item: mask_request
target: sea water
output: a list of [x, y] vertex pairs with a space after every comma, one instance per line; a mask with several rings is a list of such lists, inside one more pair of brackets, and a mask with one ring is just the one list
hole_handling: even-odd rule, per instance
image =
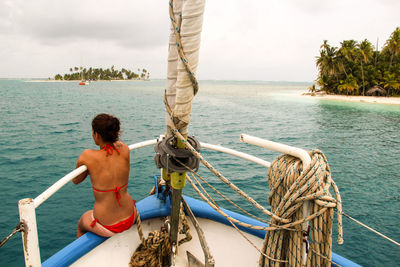
[[[200, 90], [194, 101], [189, 132], [203, 142], [221, 145], [255, 155], [271, 162], [279, 153], [241, 143], [238, 136], [243, 133], [310, 150], [317, 148], [324, 152], [330, 164], [334, 179], [340, 190], [343, 202], [343, 209], [346, 213], [396, 240], [400, 241], [400, 106], [318, 100], [298, 96], [307, 89], [308, 84], [237, 81], [200, 81]], [[17, 201], [24, 198], [34, 198], [63, 176], [75, 168], [76, 161], [81, 152], [88, 148], [97, 149], [91, 138], [91, 120], [96, 114], [104, 112], [114, 114], [121, 119], [123, 132], [122, 140], [128, 144], [156, 138], [165, 131], [165, 112], [163, 104], [164, 80], [125, 82], [96, 82], [86, 86], [79, 86], [77, 82], [29, 82], [18, 80], [0, 80], [0, 238], [7, 236], [19, 221]], [[74, 240], [77, 222], [83, 212], [93, 207], [91, 183], [87, 180], [78, 185], [69, 183], [36, 210], [41, 257], [43, 261]], [[334, 225], [333, 251], [364, 266], [396, 266], [400, 261], [400, 251], [398, 247], [343, 217], [344, 245], [337, 245], [336, 225]], [[267, 172], [265, 168], [228, 155], [204, 151], [204, 157], [233, 182], [267, 208], [268, 193]], [[153, 174], [160, 173], [153, 161], [154, 152], [152, 146], [131, 152], [132, 166], [128, 191], [137, 201], [148, 194], [153, 185]], [[16, 234], [0, 251], [0, 266], [24, 266], [21, 234]], [[256, 209], [229, 189], [202, 167], [200, 173], [220, 190], [245, 209], [257, 213]], [[184, 190], [185, 194], [197, 197], [189, 185]], [[238, 242], [246, 242], [238, 233]], [[222, 202], [225, 207], [235, 209]]]

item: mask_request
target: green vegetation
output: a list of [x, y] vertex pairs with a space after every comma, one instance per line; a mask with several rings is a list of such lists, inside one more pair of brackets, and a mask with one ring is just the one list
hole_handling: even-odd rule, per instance
[[[344, 40], [339, 48], [330, 46], [327, 40], [321, 45], [320, 54], [317, 58], [316, 63], [319, 70], [319, 74], [316, 82], [322, 91], [333, 94], [362, 95], [370, 94], [393, 96], [400, 94], [400, 27], [397, 27], [385, 44], [381, 51], [374, 49], [373, 45], [366, 39], [361, 42], [353, 40]], [[309, 89], [315, 91], [315, 86]]]
[[137, 69], [137, 73], [127, 69], [123, 68], [121, 70], [117, 70], [113, 65], [111, 68], [104, 69], [100, 68], [85, 68], [79, 67], [81, 68], [75, 67], [69, 69], [70, 73], [62, 75], [60, 74], [55, 75], [54, 80], [89, 80], [93, 81], [100, 80], [149, 80], [151, 74], [145, 69]]

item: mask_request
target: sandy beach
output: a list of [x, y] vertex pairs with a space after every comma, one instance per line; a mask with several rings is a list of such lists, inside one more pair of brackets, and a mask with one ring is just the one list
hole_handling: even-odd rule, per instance
[[396, 105], [400, 105], [400, 97], [387, 97], [365, 96], [355, 96], [337, 95], [333, 95], [322, 93], [303, 93], [302, 96], [305, 97], [316, 99], [327, 100], [346, 101], [353, 102], [363, 102], [368, 103], [383, 104]]

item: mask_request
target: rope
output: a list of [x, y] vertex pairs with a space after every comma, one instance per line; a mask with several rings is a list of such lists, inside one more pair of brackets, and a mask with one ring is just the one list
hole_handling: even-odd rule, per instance
[[[280, 223], [272, 218], [271, 223], [277, 225], [278, 227], [264, 227], [263, 230], [272, 231], [267, 234], [262, 254], [260, 262], [263, 266], [265, 262], [265, 257], [267, 260], [266, 266], [272, 265], [277, 261], [286, 262], [290, 265], [302, 264], [303, 260], [303, 242], [307, 242], [306, 238], [309, 234], [308, 232], [301, 235], [302, 230], [299, 224], [309, 221], [312, 227], [311, 237], [311, 248], [315, 251], [314, 255], [308, 254], [308, 261], [321, 265], [326, 265], [330, 262], [332, 245], [331, 236], [332, 232], [331, 229], [333, 218], [333, 210], [336, 206], [338, 210], [338, 243], [343, 242], [342, 235], [341, 204], [341, 200], [339, 192], [331, 177], [329, 166], [324, 155], [317, 150], [312, 152], [312, 158], [311, 167], [303, 172], [300, 171], [302, 166], [298, 159], [291, 156], [285, 155], [276, 160], [269, 173], [269, 181], [271, 192], [269, 200], [272, 207], [274, 201], [276, 206], [274, 211], [277, 215], [288, 218], [292, 216], [291, 220], [295, 221], [284, 226], [294, 227], [298, 230], [291, 232], [284, 245], [284, 238], [280, 235], [289, 233], [279, 228]], [[261, 227], [247, 225], [232, 218], [224, 213], [201, 185], [199, 181], [193, 176], [206, 195], [202, 194], [192, 180], [187, 176], [188, 181], [200, 196], [204, 200], [231, 223], [235, 223], [242, 226], [256, 229]], [[302, 206], [306, 200], [314, 200], [312, 208], [313, 214], [303, 219]], [[280, 164], [281, 169], [277, 168], [279, 175], [278, 179], [273, 179], [271, 173], [273, 168]], [[332, 198], [329, 191], [331, 185], [337, 199]], [[279, 196], [279, 201], [274, 200], [274, 195]], [[281, 251], [283, 245], [289, 251]], [[293, 179], [284, 179], [281, 174]], [[283, 192], [281, 189], [283, 183], [286, 187]], [[283, 162], [294, 164], [294, 166], [286, 164]], [[288, 257], [288, 261], [284, 260]]]
[[146, 242], [144, 237], [143, 230], [141, 224], [141, 220], [140, 215], [137, 209], [136, 210], [136, 220], [138, 231], [138, 232], [141, 242], [142, 245], [145, 245]]
[[[144, 236], [139, 212], [136, 209], [136, 221], [138, 229], [138, 232], [141, 243], [135, 251], [131, 257], [129, 265], [131, 267], [138, 267], [142, 266], [149, 267], [158, 267], [169, 266], [170, 256], [172, 252], [172, 248], [169, 235], [168, 225], [161, 226], [160, 230], [155, 230], [149, 233], [147, 239], [144, 238]], [[181, 226], [178, 232], [186, 236], [178, 242], [178, 246], [186, 242], [190, 241], [192, 237], [190, 233], [190, 228], [187, 221], [186, 217], [183, 211], [182, 205], [180, 211], [180, 216]]]
[[[196, 192], [198, 192], [201, 197], [212, 207], [229, 221], [231, 224], [242, 236], [244, 238], [256, 249], [263, 255], [269, 259], [273, 261], [279, 262], [283, 263], [288, 261], [286, 261], [272, 258], [262, 252], [252, 241], [248, 239], [246, 235], [241, 231], [238, 228], [235, 224], [238, 224], [242, 226], [254, 229], [255, 226], [252, 226], [239, 221], [229, 216], [222, 211], [219, 207], [214, 205], [201, 193], [197, 187], [190, 178], [189, 176], [186, 176], [186, 178], [189, 182]], [[212, 199], [210, 200], [215, 203]]]
[[182, 223], [181, 227], [179, 231], [180, 234], [185, 234], [185, 238], [179, 240], [178, 245], [179, 246], [191, 240], [192, 238], [191, 234], [190, 233], [190, 228], [187, 221], [185, 214], [183, 210], [183, 206], [181, 204], [180, 213], [180, 222]]
[[340, 267], [342, 266], [334, 262], [330, 259], [326, 257], [325, 256], [318, 253], [312, 249], [311, 248], [311, 252], [314, 253], [319, 256], [325, 259], [330, 262], [330, 263], [335, 265], [336, 266]]
[[[244, 213], [252, 217], [257, 220], [261, 221], [265, 223], [269, 223], [267, 221], [252, 214], [248, 212], [236, 204], [230, 199], [220, 192], [203, 178], [196, 172], [192, 172], [191, 174], [196, 176], [200, 179], [209, 187], [215, 192], [221, 196], [224, 199]], [[184, 166], [184, 164], [178, 160], [177, 161]]]
[[[290, 221], [279, 217], [272, 213], [262, 206], [232, 183], [217, 170], [209, 163], [203, 158], [201, 154], [194, 149], [185, 139], [179, 132], [175, 126], [172, 126], [172, 133], [178, 138], [179, 138], [182, 143], [185, 144], [186, 148], [190, 150], [202, 163], [205, 166], [215, 175], [222, 181], [241, 196], [251, 203], [257, 208], [267, 215], [274, 218], [279, 221], [284, 223], [288, 223]], [[164, 101], [167, 111], [170, 115], [169, 119], [170, 119], [173, 124], [174, 122], [172, 115], [172, 111], [168, 104], [166, 97], [166, 94], [164, 94]]]
[[[267, 232], [264, 242], [263, 252], [275, 258], [288, 260], [287, 266], [300, 266], [304, 263], [308, 266], [330, 266], [332, 249], [332, 229], [334, 210], [336, 208], [338, 212], [338, 244], [343, 243], [342, 234], [341, 200], [339, 192], [331, 177], [330, 168], [324, 155], [318, 149], [310, 152], [311, 160], [311, 166], [307, 169], [302, 171], [302, 165], [300, 160], [292, 156], [287, 155], [283, 155], [279, 157], [272, 163], [268, 173], [268, 181], [271, 192], [268, 199], [271, 206], [271, 210], [280, 217], [296, 221], [304, 217], [303, 210], [303, 205], [310, 205], [310, 212], [317, 215], [309, 221], [309, 230], [301, 232], [301, 225], [296, 225], [298, 232], [289, 232], [284, 230], [272, 231]], [[274, 266], [275, 263], [260, 256], [260, 266]], [[272, 218], [271, 222], [280, 226], [281, 223]], [[330, 188], [332, 188], [335, 195], [334, 199], [330, 193]], [[314, 253], [307, 253], [310, 251]], [[312, 200], [308, 202], [304, 201]]]
[[[276, 226], [270, 226], [266, 227], [262, 226], [257, 226], [242, 222], [228, 215], [222, 211], [222, 210], [216, 203], [209, 195], [206, 191], [207, 198], [203, 193], [202, 195], [201, 191], [198, 188], [188, 176], [186, 178], [194, 189], [204, 201], [205, 201], [216, 211], [223, 216], [229, 221], [231, 221], [243, 227], [245, 227], [251, 229], [268, 231], [273, 230], [282, 229], [286, 229], [288, 225]], [[204, 188], [200, 185], [199, 185], [203, 190], [204, 192]], [[198, 183], [200, 182], [194, 178], [197, 182]], [[302, 224], [302, 221], [298, 222]]]
[[167, 266], [171, 252], [171, 248], [169, 240], [169, 233], [165, 227], [161, 227], [160, 231], [156, 230], [149, 233], [148, 237], [145, 241], [145, 243], [140, 244], [132, 256], [129, 265], [131, 267], [143, 266], [150, 267], [158, 267]]
[[9, 235], [0, 242], [0, 247], [1, 247], [13, 236], [18, 232], [24, 231], [25, 230], [24, 228], [24, 224], [21, 222], [20, 221], [11, 233], [10, 235]]
[[343, 212], [342, 213], [342, 214], [353, 221], [369, 230], [386, 239], [394, 244], [398, 246], [400, 246], [400, 243], [392, 239], [377, 231], [370, 227], [355, 219], [348, 215]]

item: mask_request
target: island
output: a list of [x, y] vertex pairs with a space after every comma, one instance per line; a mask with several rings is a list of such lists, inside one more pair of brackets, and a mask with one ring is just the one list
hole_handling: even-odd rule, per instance
[[150, 72], [143, 68], [142, 69], [138, 68], [136, 74], [135, 72], [125, 68], [120, 69], [122, 70], [115, 69], [114, 65], [112, 65], [111, 68], [104, 69], [102, 68], [96, 68], [88, 67], [90, 68], [76, 67], [72, 67], [68, 70], [71, 72], [63, 75], [57, 73], [54, 77], [54, 80], [62, 80], [66, 81], [81, 80], [87, 81], [110, 80], [150, 80]]
[[386, 41], [380, 52], [378, 49], [378, 43], [374, 48], [371, 42], [366, 39], [360, 42], [353, 40], [345, 40], [340, 43], [340, 47], [336, 47], [329, 45], [326, 39], [320, 47], [320, 55], [316, 57], [316, 63], [318, 70], [318, 76], [315, 84], [309, 88], [309, 95], [335, 95], [358, 96], [385, 96], [400, 97], [400, 27], [397, 28]]

